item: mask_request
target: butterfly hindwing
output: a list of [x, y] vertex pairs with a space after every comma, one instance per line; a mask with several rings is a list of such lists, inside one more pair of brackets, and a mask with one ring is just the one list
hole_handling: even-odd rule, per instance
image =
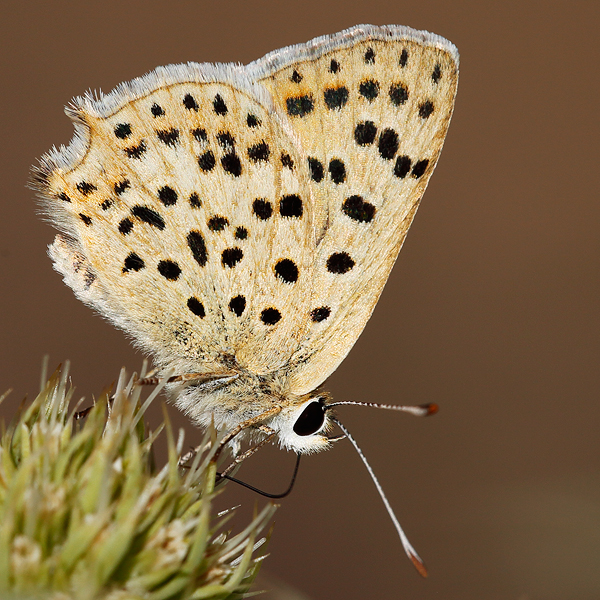
[[[160, 361], [185, 360], [194, 364], [197, 370], [212, 370], [223, 361], [223, 356], [235, 356], [239, 364], [258, 373], [273, 371], [286, 362], [305, 335], [314, 250], [312, 210], [305, 172], [295, 166], [302, 163], [298, 150], [249, 85], [239, 90], [240, 76], [228, 82], [226, 73], [216, 74], [217, 82], [165, 83], [130, 99], [122, 91], [115, 102], [82, 100], [76, 109], [85, 139], [75, 160], [67, 165], [46, 159], [45, 190], [53, 217], [68, 236], [58, 238], [53, 251], [56, 265], [83, 298], [127, 331]], [[75, 283], [72, 272], [87, 273]], [[86, 289], [85, 278], [93, 281], [93, 292]]]

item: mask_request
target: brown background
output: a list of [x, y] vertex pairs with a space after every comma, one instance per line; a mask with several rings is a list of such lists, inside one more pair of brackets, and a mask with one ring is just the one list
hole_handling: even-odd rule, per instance
[[[398, 23], [435, 32], [452, 40], [461, 51], [461, 78], [455, 115], [442, 157], [403, 251], [371, 321], [351, 354], [327, 384], [337, 399], [395, 402], [439, 402], [441, 414], [427, 420], [351, 407], [339, 412], [373, 464], [410, 538], [430, 567], [430, 578], [422, 581], [408, 563], [374, 488], [347, 441], [330, 452], [303, 460], [297, 489], [279, 510], [265, 571], [315, 599], [394, 598], [595, 600], [600, 597], [599, 363], [600, 353], [600, 204], [598, 194], [599, 3], [595, 2], [367, 1], [157, 1], [15, 2], [2, 2], [0, 110], [2, 140], [0, 237], [1, 325], [0, 389], [14, 387], [13, 403], [2, 406], [5, 416], [23, 395], [36, 393], [42, 354], [49, 353], [53, 365], [69, 357], [78, 393], [89, 397], [115, 378], [120, 366], [137, 369], [141, 361], [123, 336], [77, 301], [52, 268], [44, 252], [54, 233], [37, 215], [32, 193], [25, 188], [29, 165], [54, 144], [68, 143], [73, 127], [61, 111], [70, 98], [91, 88], [106, 90], [162, 64], [192, 60], [249, 62], [274, 49], [361, 23]], [[294, 457], [271, 449], [249, 461], [242, 472], [248, 480], [275, 491], [286, 487]], [[230, 485], [223, 502], [241, 504], [249, 514], [257, 498], [249, 492]]]

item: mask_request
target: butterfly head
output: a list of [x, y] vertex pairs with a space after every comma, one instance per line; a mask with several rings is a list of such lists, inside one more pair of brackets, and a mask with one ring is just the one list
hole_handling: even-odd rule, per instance
[[277, 432], [280, 444], [284, 448], [303, 454], [308, 454], [327, 449], [331, 446], [332, 439], [327, 435], [333, 424], [331, 417], [332, 409], [328, 408], [329, 397], [322, 393], [311, 393], [283, 409], [268, 425]]

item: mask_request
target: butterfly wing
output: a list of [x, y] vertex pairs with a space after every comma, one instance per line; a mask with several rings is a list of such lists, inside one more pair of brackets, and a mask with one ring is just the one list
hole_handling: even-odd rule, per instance
[[311, 193], [315, 201], [315, 223], [317, 238], [310, 308], [311, 328], [291, 360], [291, 389], [298, 394], [307, 393], [323, 382], [337, 367], [357, 340], [372, 312], [399, 252], [440, 153], [452, 113], [458, 78], [458, 55], [454, 46], [439, 36], [400, 27], [359, 26], [333, 36], [328, 36], [272, 53], [249, 67], [258, 79], [273, 95], [276, 106], [286, 114], [300, 142], [309, 171]]
[[359, 336], [381, 293], [441, 150], [452, 111], [458, 73], [458, 57], [454, 46], [437, 36], [400, 27], [359, 26], [345, 32], [274, 52], [248, 66], [190, 64], [160, 68], [100, 99], [77, 99], [71, 112], [76, 122], [76, 136], [69, 148], [51, 151], [43, 160], [37, 176], [49, 216], [63, 232], [50, 249], [55, 265], [78, 296], [125, 330], [161, 363], [174, 365], [179, 371], [216, 372], [232, 357], [255, 374], [283, 371], [291, 378], [291, 391], [300, 394], [314, 389], [337, 367]]
[[174, 364], [184, 372], [216, 372], [234, 355], [239, 364], [259, 374], [274, 371], [287, 361], [306, 335], [306, 315], [310, 298], [315, 240], [312, 205], [305, 171], [294, 167], [303, 161], [296, 145], [273, 115], [269, 95], [246, 79], [242, 67], [191, 64], [164, 68], [122, 87], [100, 100], [85, 98], [76, 100], [71, 112], [77, 126], [75, 139], [68, 148], [53, 151], [43, 159], [37, 177], [51, 218], [62, 232], [50, 249], [55, 265], [78, 296], [124, 329], [162, 364]]

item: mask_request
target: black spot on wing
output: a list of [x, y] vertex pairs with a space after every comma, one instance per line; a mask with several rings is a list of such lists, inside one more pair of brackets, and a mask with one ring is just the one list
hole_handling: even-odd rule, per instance
[[319, 307], [312, 310], [310, 314], [312, 321], [317, 323], [323, 321], [329, 317], [331, 313], [331, 309], [326, 306], [322, 306], [324, 307]]
[[223, 267], [233, 268], [242, 260], [243, 256], [243, 251], [238, 247], [224, 249], [222, 253], [221, 259]]
[[410, 171], [412, 161], [407, 155], [402, 155], [397, 157], [394, 169], [394, 175], [401, 179], [405, 178]]
[[145, 267], [144, 261], [136, 253], [132, 252], [124, 259], [124, 265], [122, 269], [122, 273], [126, 273], [130, 271], [138, 271]]
[[376, 137], [377, 129], [373, 121], [366, 121], [357, 124], [354, 133], [354, 137], [355, 141], [358, 145], [363, 146], [369, 145], [373, 143]]
[[179, 130], [175, 128], [172, 128], [167, 130], [161, 130], [157, 131], [157, 136], [160, 141], [166, 145], [171, 147], [175, 147], [179, 139]]
[[359, 86], [359, 91], [360, 95], [370, 102], [376, 99], [379, 93], [380, 86], [378, 82], [374, 80], [366, 80], [361, 82]]
[[139, 219], [139, 220], [160, 230], [164, 230], [165, 226], [165, 222], [162, 216], [155, 210], [146, 206], [136, 205], [131, 209], [132, 215]]
[[228, 109], [225, 102], [220, 94], [216, 94], [216, 95], [213, 101], [213, 106], [214, 112], [218, 115], [222, 116], [228, 113]]
[[221, 157], [221, 164], [224, 170], [231, 175], [235, 177], [239, 177], [242, 172], [242, 167], [241, 162], [238, 156], [235, 152], [230, 152]]
[[140, 159], [147, 149], [146, 145], [144, 140], [141, 140], [137, 145], [123, 149], [128, 158], [135, 159]]
[[165, 114], [164, 110], [161, 106], [154, 102], [150, 109], [153, 116], [156, 117], [162, 116]]
[[308, 163], [310, 175], [312, 180], [318, 183], [322, 181], [324, 177], [324, 168], [322, 163], [317, 159], [313, 157], [308, 157]]
[[341, 86], [336, 88], [329, 88], [324, 91], [324, 99], [327, 106], [330, 110], [339, 110], [345, 106], [348, 100], [349, 94], [348, 88]]
[[400, 106], [406, 103], [408, 99], [408, 88], [402, 83], [394, 83], [390, 85], [389, 93], [390, 101], [396, 106]]
[[120, 123], [115, 126], [114, 131], [115, 136], [120, 139], [125, 139], [130, 136], [132, 132], [131, 125], [128, 123]]
[[244, 296], [238, 295], [230, 300], [229, 304], [229, 308], [236, 316], [241, 317], [245, 309], [246, 305], [246, 300]]
[[399, 60], [399, 66], [403, 68], [405, 67], [408, 61], [408, 52], [406, 48], [404, 48], [401, 53]]
[[289, 154], [285, 153], [281, 153], [281, 162], [282, 166], [287, 167], [285, 168], [293, 169], [294, 165], [294, 163], [292, 159]]
[[208, 138], [206, 130], [203, 128], [194, 128], [196, 129], [191, 130], [191, 132], [194, 138], [199, 142], [207, 142]]
[[358, 222], [366, 223], [371, 221], [375, 215], [376, 209], [374, 205], [366, 201], [359, 195], [352, 195], [343, 202], [342, 209], [345, 214], [352, 219]]
[[314, 102], [311, 95], [303, 95], [294, 97], [287, 98], [286, 103], [287, 111], [290, 116], [296, 116], [303, 117], [312, 112], [314, 108]]
[[235, 143], [235, 139], [231, 133], [227, 131], [223, 131], [217, 134], [217, 140], [221, 147], [227, 150], [233, 150]]
[[228, 219], [225, 217], [216, 215], [210, 218], [207, 223], [208, 228], [212, 231], [217, 232], [224, 230], [229, 223]]
[[251, 161], [255, 163], [260, 162], [258, 161], [266, 162], [268, 161], [270, 153], [269, 147], [264, 140], [248, 148], [248, 156]]
[[263, 310], [260, 317], [261, 321], [266, 325], [274, 325], [281, 320], [281, 313], [276, 309], [271, 307]]
[[399, 141], [398, 134], [392, 128], [387, 128], [381, 133], [378, 144], [378, 149], [381, 157], [386, 160], [391, 160], [395, 155], [399, 146]]
[[86, 196], [93, 192], [97, 190], [97, 187], [94, 185], [85, 181], [84, 181], [77, 183], [76, 187], [78, 191], [82, 193], [85, 197]]
[[301, 198], [296, 194], [291, 194], [289, 195], [284, 195], [281, 199], [279, 205], [279, 209], [281, 217], [294, 218], [298, 218], [302, 217], [303, 211], [303, 206]]
[[434, 111], [434, 104], [429, 99], [420, 104], [419, 109], [419, 116], [424, 119], [427, 119]]
[[198, 157], [198, 164], [201, 170], [205, 172], [211, 171], [214, 167], [216, 163], [214, 153], [210, 150], [208, 150]]
[[346, 179], [346, 171], [345, 166], [342, 160], [338, 159], [332, 159], [329, 164], [329, 168], [328, 169], [332, 180], [335, 184], [339, 184], [343, 183]]
[[328, 271], [333, 274], [344, 274], [350, 271], [354, 267], [355, 263], [354, 261], [347, 252], [337, 252], [339, 253], [334, 253], [327, 258], [326, 266]]
[[199, 231], [193, 230], [188, 233], [187, 242], [194, 258], [198, 264], [202, 267], [206, 265], [208, 258], [207, 248], [202, 234]]
[[273, 210], [271, 203], [265, 199], [259, 198], [253, 201], [253, 212], [255, 216], [262, 220], [267, 220], [272, 216]]
[[412, 169], [411, 175], [415, 178], [420, 178], [425, 172], [429, 164], [429, 159], [424, 159], [415, 163]]
[[298, 280], [299, 274], [298, 268], [292, 260], [288, 259], [282, 259], [277, 262], [274, 268], [274, 270], [276, 277], [285, 283], [289, 284], [294, 283]]
[[130, 233], [133, 228], [133, 223], [130, 218], [126, 218], [121, 220], [119, 224], [118, 229], [121, 234], [126, 235]]
[[115, 193], [119, 196], [125, 192], [130, 186], [130, 184], [129, 180], [125, 179], [120, 182], [114, 184], [114, 188]]
[[202, 302], [195, 297], [190, 297], [187, 302], [187, 305], [190, 311], [195, 315], [203, 319], [205, 315], [205, 310]]
[[246, 121], [247, 122], [247, 126], [251, 128], [255, 128], [261, 125], [261, 121], [254, 114], [248, 113]]
[[162, 186], [158, 191], [158, 197], [161, 202], [166, 206], [171, 206], [176, 204], [178, 197], [177, 193], [174, 189], [169, 186]]
[[189, 110], [193, 110], [197, 112], [199, 109], [199, 107], [195, 99], [192, 95], [188, 93], [184, 96], [183, 101], [182, 101], [185, 108]]
[[181, 273], [181, 269], [178, 264], [174, 260], [166, 259], [159, 261], [157, 268], [159, 273], [166, 279], [170, 281], [176, 281], [179, 277]]

